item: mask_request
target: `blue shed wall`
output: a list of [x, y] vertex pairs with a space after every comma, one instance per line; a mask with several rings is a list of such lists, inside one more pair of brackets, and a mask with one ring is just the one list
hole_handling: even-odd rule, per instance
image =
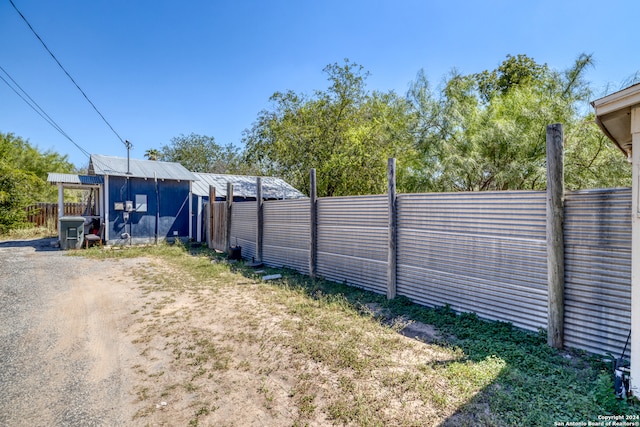
[[[132, 243], [147, 243], [155, 241], [156, 225], [157, 221], [158, 240], [176, 237], [189, 238], [189, 181], [182, 181], [158, 180], [156, 193], [156, 183], [153, 179], [135, 178], [129, 178], [112, 175], [109, 179], [109, 191], [107, 204], [109, 212], [109, 243], [128, 243], [128, 239], [120, 237], [125, 233], [130, 234]], [[115, 210], [115, 202], [133, 201], [135, 207], [136, 195], [146, 195], [147, 203], [146, 212], [130, 212], [128, 221], [124, 221], [124, 211]], [[177, 236], [173, 233], [177, 231]]]
[[208, 202], [209, 197], [200, 196], [192, 195], [192, 237], [195, 241], [199, 242], [206, 241], [205, 228], [205, 223], [207, 219], [205, 213], [206, 206]]

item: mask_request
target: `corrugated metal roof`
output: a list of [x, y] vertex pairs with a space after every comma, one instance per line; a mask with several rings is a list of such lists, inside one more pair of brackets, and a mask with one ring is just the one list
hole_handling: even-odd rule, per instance
[[147, 160], [129, 159], [129, 166], [130, 174], [127, 173], [128, 167], [128, 160], [125, 158], [92, 154], [90, 159], [89, 172], [98, 175], [121, 176], [127, 176], [145, 178], [152, 178], [178, 180], [193, 181], [198, 180], [196, 176], [179, 163]]
[[71, 174], [57, 173], [49, 172], [48, 175], [47, 182], [54, 184], [62, 183], [63, 184], [88, 185], [98, 185], [103, 184], [103, 176], [97, 176], [81, 175]]
[[[216, 197], [226, 197], [227, 182], [232, 182], [234, 195], [236, 197], [256, 198], [256, 176], [233, 175], [221, 174], [199, 173], [194, 173], [199, 180], [193, 183], [192, 190], [194, 195], [205, 196], [209, 196], [209, 186], [212, 185], [216, 188]], [[263, 198], [268, 199], [289, 199], [302, 198], [306, 197], [305, 195], [280, 178], [272, 177], [262, 177]]]

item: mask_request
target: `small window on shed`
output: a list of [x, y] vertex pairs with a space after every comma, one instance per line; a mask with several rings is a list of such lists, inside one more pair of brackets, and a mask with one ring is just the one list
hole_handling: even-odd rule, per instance
[[137, 194], [135, 197], [135, 211], [138, 212], [147, 212], [147, 195], [145, 194]]

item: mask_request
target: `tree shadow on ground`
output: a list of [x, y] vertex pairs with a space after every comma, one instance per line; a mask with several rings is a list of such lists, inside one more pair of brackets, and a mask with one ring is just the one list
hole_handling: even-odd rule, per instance
[[11, 248], [26, 248], [30, 247], [39, 252], [42, 251], [59, 251], [58, 238], [56, 237], [54, 238], [24, 239], [20, 239], [8, 240], [0, 241], [0, 249]]

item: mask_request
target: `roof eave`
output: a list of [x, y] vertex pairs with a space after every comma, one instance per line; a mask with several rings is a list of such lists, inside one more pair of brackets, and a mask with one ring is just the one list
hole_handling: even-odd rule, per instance
[[591, 104], [595, 110], [596, 122], [608, 138], [612, 140], [625, 155], [630, 156], [632, 140], [631, 131], [631, 108], [640, 104], [640, 83], [629, 87], [594, 101]]

